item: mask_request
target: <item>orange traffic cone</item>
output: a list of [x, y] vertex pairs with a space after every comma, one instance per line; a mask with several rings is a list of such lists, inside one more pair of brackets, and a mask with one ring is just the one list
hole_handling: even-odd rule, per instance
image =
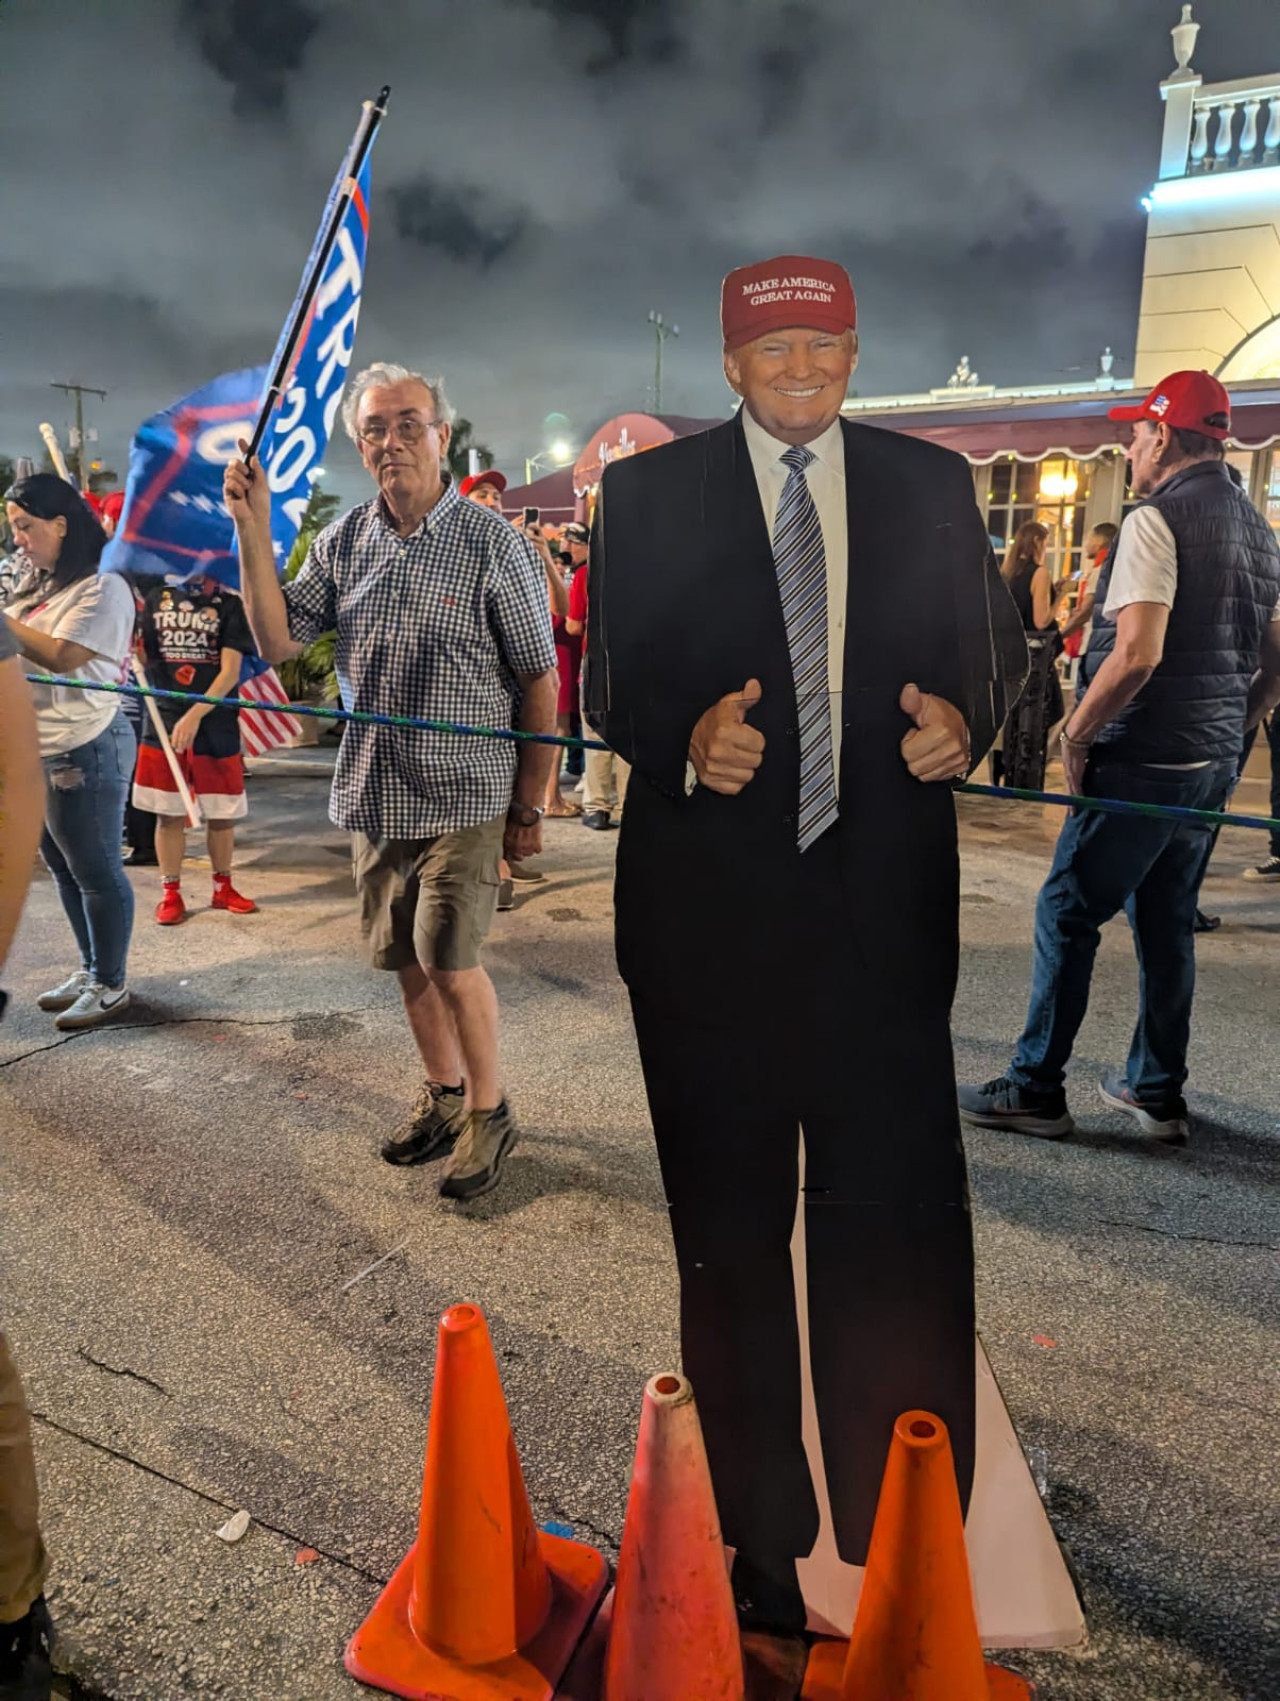
[[1015, 1674], [983, 1662], [972, 1597], [961, 1509], [948, 1433], [943, 1421], [925, 1412], [913, 1411], [901, 1415], [895, 1424], [871, 1538], [864, 1580], [850, 1643], [827, 1641], [816, 1645], [811, 1655], [801, 1701], [1030, 1701], [1034, 1688]]
[[689, 1382], [679, 1375], [654, 1376], [645, 1389], [636, 1458], [621, 1546], [603, 1688], [603, 1701], [743, 1701], [743, 1663], [735, 1608], [699, 1418]]
[[440, 1324], [418, 1537], [345, 1652], [346, 1670], [365, 1683], [416, 1701], [549, 1701], [604, 1591], [608, 1569], [602, 1556], [581, 1544], [535, 1530], [487, 1329], [479, 1307], [462, 1303], [445, 1312]]

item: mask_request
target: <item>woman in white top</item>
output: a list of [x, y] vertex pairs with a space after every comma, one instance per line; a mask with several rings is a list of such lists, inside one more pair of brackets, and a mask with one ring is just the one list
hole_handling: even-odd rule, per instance
[[[40, 846], [79, 946], [81, 968], [38, 1000], [40, 1008], [57, 1013], [58, 1028], [92, 1027], [128, 1007], [126, 972], [135, 898], [122, 864], [122, 829], [125, 801], [135, 759], [135, 737], [115, 693], [36, 685], [33, 689], [46, 786], [45, 827]], [[4, 610], [9, 632], [24, 657], [40, 671], [106, 683], [121, 682], [130, 648], [135, 616], [133, 592], [121, 575], [97, 573], [106, 536], [94, 515], [72, 485], [49, 473], [21, 479], [5, 493], [7, 517], [29, 571], [18, 596]]]

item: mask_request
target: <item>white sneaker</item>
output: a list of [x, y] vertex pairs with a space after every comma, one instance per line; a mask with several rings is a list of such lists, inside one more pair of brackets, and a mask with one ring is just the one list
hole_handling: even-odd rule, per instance
[[40, 995], [36, 1001], [38, 1008], [46, 1012], [60, 1012], [68, 1009], [74, 1004], [90, 981], [88, 970], [81, 969], [76, 971], [62, 983]]
[[92, 1027], [112, 1019], [130, 1005], [130, 993], [126, 987], [111, 989], [98, 982], [89, 980], [72, 1005], [56, 1018], [55, 1026], [61, 1030], [77, 1030]]

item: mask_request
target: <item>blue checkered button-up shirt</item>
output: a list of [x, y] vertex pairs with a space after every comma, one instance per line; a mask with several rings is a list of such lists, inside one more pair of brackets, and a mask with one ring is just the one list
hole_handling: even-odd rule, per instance
[[[517, 678], [551, 671], [556, 665], [545, 573], [533, 546], [496, 513], [459, 496], [452, 482], [415, 532], [403, 539], [386, 521], [379, 498], [357, 507], [316, 536], [298, 577], [284, 588], [291, 636], [305, 645], [331, 629], [337, 632], [336, 667], [343, 703], [348, 710], [512, 728], [522, 693]], [[329, 804], [334, 824], [378, 838], [417, 839], [474, 826], [504, 814], [511, 800], [517, 762], [516, 743], [436, 732], [347, 723]]]

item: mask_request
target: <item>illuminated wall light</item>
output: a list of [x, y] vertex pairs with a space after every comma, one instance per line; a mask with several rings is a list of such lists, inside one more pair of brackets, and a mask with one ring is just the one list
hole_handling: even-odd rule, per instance
[[1244, 169], [1222, 174], [1215, 173], [1163, 181], [1155, 185], [1148, 196], [1143, 198], [1143, 204], [1149, 211], [1151, 207], [1164, 208], [1247, 200], [1271, 201], [1280, 214], [1280, 166]]
[[1069, 500], [1075, 496], [1078, 488], [1078, 480], [1074, 474], [1047, 473], [1042, 476], [1038, 492], [1039, 498], [1048, 501], [1060, 501]]

